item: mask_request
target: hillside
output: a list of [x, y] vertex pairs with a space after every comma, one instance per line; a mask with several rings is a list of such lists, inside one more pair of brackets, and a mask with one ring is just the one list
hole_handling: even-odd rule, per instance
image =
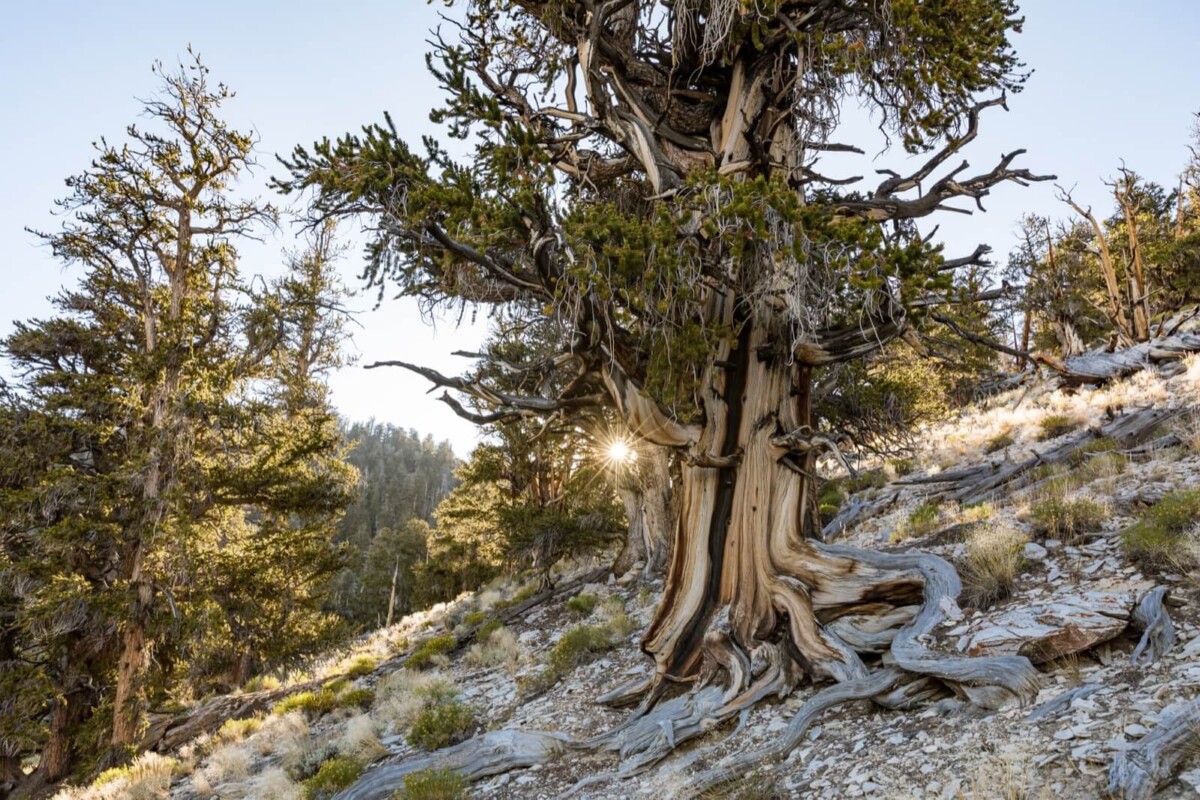
[[[1192, 407], [1200, 391], [1200, 359], [1191, 357], [1169, 377], [1149, 370], [1099, 389], [1017, 392], [995, 397], [954, 419], [920, 432], [925, 446], [910, 463], [891, 463], [878, 478], [854, 481], [841, 506], [870, 505], [875, 515], [850, 525], [841, 542], [898, 554], [920, 549], [947, 558], [965, 575], [967, 591], [935, 630], [936, 648], [946, 652], [1027, 654], [1039, 665], [1042, 685], [1034, 703], [986, 712], [932, 689], [915, 694], [907, 708], [885, 709], [859, 701], [821, 714], [783, 761], [705, 797], [1090, 798], [1102, 795], [1114, 756], [1135, 747], [1196, 697], [1200, 684], [1200, 582], [1193, 567], [1200, 485], [1200, 419]], [[403, 773], [414, 767], [463, 766], [487, 772], [487, 757], [468, 744], [430, 756], [411, 742], [442, 745], [477, 731], [553, 732], [562, 739], [538, 738], [529, 767], [482, 778], [469, 787], [471, 798], [555, 798], [573, 789], [584, 798], [677, 797], [690, 777], [732, 755], [754, 751], [781, 738], [794, 715], [818, 690], [804, 686], [785, 699], [756, 705], [735, 722], [714, 727], [654, 764], [622, 759], [602, 748], [565, 749], [622, 724], [627, 714], [597, 705], [595, 697], [652, 670], [636, 646], [657, 602], [662, 583], [607, 577], [583, 584], [577, 576], [561, 576], [557, 593], [503, 584], [408, 617], [326, 660], [310, 677], [308, 695], [285, 687], [266, 693], [283, 704], [176, 748], [168, 758], [149, 755], [101, 787], [63, 792], [61, 798], [153, 797], [192, 798], [278, 798], [330, 796], [341, 785], [356, 784], [337, 798], [385, 798], [405, 786]], [[1059, 467], [1040, 463], [986, 504], [931, 503], [957, 477], [985, 463], [991, 475], [1076, 442], [1085, 445]], [[1163, 586], [1176, 640], [1159, 659], [1140, 649], [1134, 604]], [[1200, 794], [1200, 764], [1193, 758], [1155, 797], [1181, 798]], [[1170, 541], [1173, 552], [1153, 552], [1146, 518], [1163, 523], [1168, 512], [1186, 533]], [[1156, 421], [1131, 448], [1101, 434], [1122, 429], [1150, 409]], [[410, 797], [453, 797], [460, 787], [444, 773], [419, 773], [450, 788], [422, 790], [409, 779]], [[677, 733], [665, 724], [654, 735], [667, 744]], [[544, 758], [546, 743], [560, 755]]]

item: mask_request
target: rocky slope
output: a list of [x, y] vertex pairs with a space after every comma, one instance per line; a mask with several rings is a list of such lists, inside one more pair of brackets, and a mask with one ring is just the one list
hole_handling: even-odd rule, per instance
[[[1016, 545], [1012, 584], [949, 610], [937, 637], [940, 647], [972, 653], [1023, 652], [1039, 662], [1044, 684], [1034, 706], [984, 713], [951, 697], [895, 712], [857, 701], [825, 713], [786, 759], [712, 797], [1089, 798], [1103, 796], [1110, 763], [1200, 694], [1200, 579], [1194, 568], [1200, 520], [1176, 540], [1178, 559], [1134, 559], [1122, 534], [1164, 496], [1200, 487], [1200, 417], [1189, 409], [1200, 401], [1200, 360], [1190, 359], [1172, 378], [1146, 372], [1103, 389], [1004, 395], [920, 435], [928, 445], [910, 463], [886, 465], [885, 480], [859, 481], [855, 499], [875, 502], [876, 515], [850, 526], [839, 541], [887, 550], [922, 549], [942, 556], [969, 573], [978, 548], [997, 537]], [[626, 714], [596, 705], [596, 696], [651, 669], [635, 643], [651, 616], [661, 585], [609, 577], [513, 615], [512, 586], [493, 589], [406, 619], [323, 666], [325, 674], [361, 673], [331, 691], [333, 709], [303, 707], [190, 743], [174, 755], [181, 763], [160, 769], [161, 792], [177, 799], [330, 796], [339, 784], [313, 785], [320, 764], [336, 758], [367, 765], [367, 774], [425, 755], [410, 742], [410, 727], [422, 711], [449, 702], [466, 706], [475, 718], [449, 736], [480, 730], [556, 731], [580, 741], [621, 723]], [[758, 748], [777, 739], [797, 710], [817, 689], [809, 686], [782, 700], [761, 703], [734, 725], [717, 727], [646, 772], [622, 779], [618, 754], [574, 749], [544, 764], [483, 779], [468, 789], [477, 798], [555, 798], [573, 787], [585, 798], [675, 797], [688, 776], [730, 754]], [[1056, 446], [1064, 437], [1151, 406], [1173, 413], [1150, 440], [1161, 445], [1126, 454], [1099, 445], [1063, 468], [1042, 470], [1029, 485], [975, 507], [931, 503], [939, 484], [913, 481], [989, 461], [998, 469]], [[1135, 604], [1155, 587], [1166, 587], [1176, 642], [1160, 660], [1133, 659], [1141, 634], [1129, 624]], [[406, 667], [402, 656], [440, 632], [464, 634], [505, 607], [512, 620], [479, 644], [444, 655], [429, 651], [425, 670]], [[1047, 500], [1090, 502], [1100, 515], [1061, 537], [1039, 517]], [[1200, 795], [1200, 760], [1193, 756], [1156, 797], [1181, 798]], [[73, 792], [74, 797], [134, 796], [136, 778], [123, 777], [106, 796], [103, 787]], [[580, 625], [592, 631], [581, 647]]]

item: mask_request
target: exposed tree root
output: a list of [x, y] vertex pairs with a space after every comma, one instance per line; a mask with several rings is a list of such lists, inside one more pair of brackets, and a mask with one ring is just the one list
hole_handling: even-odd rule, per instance
[[1146, 593], [1134, 608], [1130, 626], [1135, 630], [1142, 630], [1143, 634], [1132, 655], [1131, 662], [1135, 664], [1151, 663], [1160, 659], [1174, 646], [1176, 639], [1174, 625], [1164, 605], [1168, 589], [1160, 586]]
[[437, 751], [427, 756], [402, 762], [386, 764], [368, 771], [352, 786], [336, 794], [333, 800], [389, 800], [403, 784], [405, 776], [412, 772], [427, 769], [450, 769], [472, 781], [545, 762], [565, 751], [571, 743], [569, 737], [555, 733], [502, 730], [482, 734], [452, 747]]
[[1108, 790], [1110, 794], [1123, 800], [1146, 800], [1153, 795], [1157, 787], [1170, 779], [1185, 758], [1200, 751], [1200, 698], [1197, 698], [1164, 720], [1152, 731], [1128, 749], [1117, 753], [1110, 767]]
[[831, 686], [819, 692], [807, 701], [796, 714], [778, 740], [764, 748], [735, 755], [719, 766], [695, 776], [680, 793], [681, 798], [694, 798], [711, 788], [735, 780], [764, 761], [785, 757], [800, 741], [813, 722], [824, 712], [847, 701], [865, 699], [885, 694], [902, 681], [905, 676], [901, 670], [887, 667], [864, 678]]

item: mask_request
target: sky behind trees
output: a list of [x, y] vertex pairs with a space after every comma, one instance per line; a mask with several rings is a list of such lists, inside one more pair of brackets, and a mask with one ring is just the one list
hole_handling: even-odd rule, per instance
[[[63, 270], [24, 228], [53, 229], [52, 201], [65, 193], [63, 179], [84, 169], [91, 158], [90, 143], [103, 135], [116, 142], [155, 83], [149, 68], [153, 60], [174, 61], [191, 43], [220, 79], [239, 93], [226, 109], [232, 125], [255, 128], [260, 137], [256, 188], [265, 196], [267, 177], [280, 173], [273, 154], [379, 120], [388, 109], [407, 140], [436, 132], [427, 115], [440, 97], [424, 66], [425, 38], [444, 6], [415, 0], [344, 0], [340, 3], [212, 1], [192, 7], [126, 0], [113, 3], [53, 2], [13, 4], [0, 27], [0, 148], [5, 172], [0, 201], [0, 251], [3, 255], [4, 291], [0, 293], [0, 336], [11, 330], [13, 320], [47, 313], [46, 297], [77, 278], [75, 270]], [[1101, 178], [1115, 174], [1121, 159], [1144, 176], [1171, 186], [1185, 161], [1189, 127], [1200, 104], [1200, 83], [1188, 67], [1200, 21], [1200, 6], [1188, 0], [1155, 0], [1130, 13], [1128, 4], [1107, 0], [1026, 0], [1026, 31], [1015, 41], [1020, 55], [1035, 72], [1025, 92], [1010, 99], [1010, 113], [994, 110], [983, 116], [981, 137], [964, 153], [974, 166], [988, 168], [1000, 152], [1027, 147], [1021, 166], [1052, 173], [1100, 212], [1109, 208]], [[362, 293], [351, 304], [361, 312], [353, 334], [359, 363], [342, 369], [333, 381], [335, 404], [352, 420], [373, 417], [450, 439], [461, 457], [476, 442], [476, 429], [436, 401], [419, 378], [399, 371], [364, 371], [363, 363], [397, 357], [456, 373], [469, 362], [450, 355], [478, 344], [483, 320], [441, 320], [433, 330], [422, 321], [413, 300], [386, 300], [374, 311], [374, 294]], [[986, 201], [987, 215], [942, 215], [940, 233], [950, 256], [967, 254], [980, 242], [992, 244], [1001, 263], [1014, 243], [1017, 219], [1026, 211], [1065, 217], [1050, 184], [1025, 189], [1005, 184]], [[245, 249], [246, 274], [277, 272], [284, 247], [294, 247], [296, 231], [287, 225], [260, 245]], [[903, 166], [903, 154], [892, 151], [824, 164], [824, 174], [873, 176], [873, 169]], [[849, 130], [837, 138], [859, 142], [872, 123], [848, 108]], [[348, 285], [358, 289], [359, 253], [353, 246], [341, 264]]]

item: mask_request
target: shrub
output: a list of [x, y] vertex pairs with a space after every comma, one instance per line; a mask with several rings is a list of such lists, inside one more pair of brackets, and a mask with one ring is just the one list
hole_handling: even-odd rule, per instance
[[347, 677], [362, 677], [373, 673], [377, 666], [377, 660], [371, 656], [361, 655], [354, 659], [346, 670]]
[[[107, 787], [120, 790], [120, 795], [105, 793], [101, 796], [128, 798], [130, 800], [152, 800], [168, 797], [172, 776], [178, 762], [174, 759], [151, 752], [147, 752], [138, 756], [128, 765], [103, 771], [93, 781], [92, 788]], [[92, 793], [85, 793], [83, 797], [88, 797]]]
[[1181, 564], [1186, 565], [1193, 559], [1194, 547], [1187, 534], [1196, 527], [1200, 517], [1200, 489], [1173, 491], [1163, 496], [1139, 521], [1122, 532], [1121, 539], [1126, 552], [1132, 557], [1144, 563], [1159, 567]]
[[548, 661], [550, 668], [560, 675], [564, 674], [577, 666], [591, 661], [599, 654], [612, 648], [615, 643], [613, 634], [606, 626], [580, 625], [567, 631], [551, 651]]
[[349, 719], [337, 741], [336, 747], [339, 754], [364, 764], [368, 764], [386, 755], [388, 751], [382, 744], [376, 732], [376, 723], [368, 714], [360, 714]]
[[375, 698], [375, 692], [366, 688], [356, 688], [345, 691], [338, 697], [338, 704], [343, 707], [347, 707], [368, 708], [373, 705]]
[[431, 705], [452, 700], [457, 697], [458, 691], [451, 682], [440, 675], [401, 670], [383, 677], [377, 687], [377, 695], [373, 715], [381, 724], [393, 726], [395, 730], [407, 730], [420, 713]]
[[919, 506], [911, 512], [901, 527], [893, 536], [893, 540], [922, 536], [932, 532], [937, 529], [940, 519], [939, 507], [936, 503], [927, 501]]
[[317, 692], [306, 691], [293, 694], [286, 697], [275, 704], [272, 708], [272, 714], [283, 715], [293, 711], [301, 711], [314, 717], [319, 717], [335, 709], [338, 703], [336, 694], [328, 688], [324, 688]]
[[913, 459], [909, 458], [899, 458], [891, 461], [890, 464], [894, 473], [898, 477], [903, 477], [913, 472], [915, 468], [915, 463]]
[[825, 482], [822, 486], [818, 496], [819, 513], [823, 519], [830, 519], [836, 516], [845, 498], [845, 492], [842, 485], [842, 481], [836, 479]]
[[994, 525], [972, 532], [967, 541], [967, 551], [963, 572], [963, 597], [972, 606], [983, 609], [1008, 596], [1024, 563], [1022, 550], [1028, 539], [1023, 533], [1011, 528]]
[[476, 642], [485, 641], [497, 630], [502, 628], [503, 624], [499, 618], [494, 617], [489, 619], [483, 624], [476, 629], [475, 638]]
[[252, 678], [243, 686], [242, 691], [245, 693], [250, 693], [275, 689], [279, 688], [282, 684], [278, 677], [268, 675], [256, 676]]
[[471, 627], [475, 627], [480, 625], [488, 619], [488, 614], [481, 610], [477, 610], [466, 613], [462, 618], [462, 624]]
[[568, 610], [580, 617], [585, 617], [590, 616], [600, 602], [600, 598], [597, 595], [589, 593], [581, 593], [567, 600], [565, 605]]
[[983, 450], [987, 454], [993, 454], [1010, 446], [1014, 443], [1014, 439], [1009, 431], [1005, 431], [990, 438], [985, 442]]
[[445, 656], [454, 649], [457, 643], [456, 638], [451, 634], [444, 634], [427, 639], [419, 644], [405, 662], [406, 667], [417, 669], [424, 669], [446, 661]]
[[315, 774], [304, 782], [306, 797], [312, 800], [325, 800], [343, 789], [347, 788], [353, 784], [363, 772], [363, 765], [351, 758], [338, 756], [328, 759], [322, 764]]
[[225, 721], [216, 733], [215, 738], [222, 742], [239, 742], [258, 731], [262, 724], [262, 720], [259, 716], [242, 719], [229, 719]]
[[452, 700], [427, 707], [418, 714], [408, 735], [408, 742], [414, 746], [430, 751], [442, 748], [465, 740], [476, 726], [475, 714], [470, 707], [456, 700]]
[[980, 502], [973, 504], [962, 506], [958, 516], [960, 521], [964, 523], [977, 523], [984, 522], [992, 518], [994, 514], [994, 507], [988, 502]]
[[492, 667], [502, 665], [515, 666], [520, 660], [520, 648], [515, 636], [507, 629], [502, 627], [495, 630], [484, 640], [475, 643], [468, 652], [465, 659], [468, 664], [475, 667]]
[[1105, 509], [1099, 504], [1086, 498], [1070, 499], [1059, 496], [1052, 496], [1035, 504], [1030, 511], [1030, 517], [1036, 529], [1051, 538], [1072, 542], [1076, 540], [1085, 532], [1096, 530], [1102, 523], [1105, 517]]
[[1039, 422], [1040, 434], [1039, 439], [1046, 440], [1057, 438], [1073, 431], [1078, 427], [1078, 423], [1069, 416], [1061, 414], [1053, 414], [1045, 417]]
[[396, 800], [468, 800], [467, 781], [458, 773], [449, 769], [425, 769], [411, 772], [404, 776], [404, 789], [395, 795]]

